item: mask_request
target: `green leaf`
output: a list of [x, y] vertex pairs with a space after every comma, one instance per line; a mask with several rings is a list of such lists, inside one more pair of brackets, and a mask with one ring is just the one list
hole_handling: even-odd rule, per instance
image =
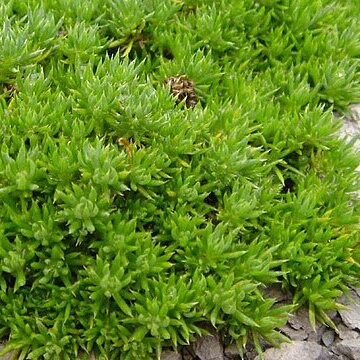
[[238, 309], [235, 313], [235, 316], [237, 320], [248, 326], [254, 327], [257, 328], [261, 327], [254, 321], [254, 320], [250, 318], [246, 315], [240, 311]]
[[116, 303], [123, 312], [129, 316], [132, 317], [132, 312], [130, 308], [123, 299], [118, 293], [114, 292], [112, 295], [114, 298], [116, 302]]

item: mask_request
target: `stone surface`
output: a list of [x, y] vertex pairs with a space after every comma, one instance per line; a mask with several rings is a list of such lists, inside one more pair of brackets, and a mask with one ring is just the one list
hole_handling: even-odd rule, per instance
[[[14, 352], [9, 352], [11, 353], [8, 353], [5, 355], [0, 356], [0, 360], [10, 360], [14, 354], [12, 353]], [[4, 348], [4, 345], [2, 344], [0, 344], [0, 350], [1, 352]]]
[[325, 325], [318, 323], [316, 325], [316, 331], [311, 330], [311, 332], [309, 332], [309, 337], [308, 335], [307, 341], [314, 341], [320, 344], [321, 344], [322, 339], [322, 335], [324, 334], [327, 329], [327, 328]]
[[336, 334], [335, 333], [333, 330], [326, 330], [322, 335], [321, 339], [322, 339], [323, 344], [327, 347], [328, 347], [334, 342]]
[[353, 290], [356, 292], [359, 297], [360, 297], [360, 288], [354, 288]]
[[348, 360], [350, 359], [346, 356], [341, 354], [337, 354], [331, 353], [329, 359], [330, 360]]
[[307, 309], [303, 308], [301, 308], [297, 313], [289, 317], [288, 323], [292, 328], [296, 330], [300, 330], [300, 329], [306, 332], [307, 333], [309, 333], [313, 331], [310, 324], [308, 317], [308, 313]]
[[338, 312], [334, 310], [332, 311], [328, 311], [327, 314], [330, 319], [333, 320], [338, 316]]
[[[340, 131], [342, 135], [347, 137], [350, 139], [354, 138], [354, 137], [360, 133], [360, 104], [354, 104], [349, 107], [351, 112], [352, 113], [346, 116], [345, 117], [343, 121], [343, 125]], [[360, 150], [360, 139], [358, 139], [355, 143], [354, 145], [355, 149]]]
[[224, 360], [223, 348], [217, 335], [210, 335], [206, 336], [199, 337], [197, 341], [194, 346], [194, 351], [197, 357], [201, 360]]
[[359, 360], [360, 358], [360, 340], [358, 339], [347, 339], [341, 341], [337, 344], [335, 346], [333, 350], [337, 353], [340, 354], [347, 356], [350, 359], [355, 360]]
[[290, 303], [292, 298], [291, 295], [284, 292], [278, 284], [273, 284], [266, 286], [266, 288], [264, 290], [264, 294], [268, 297], [272, 298], [276, 300], [276, 304], [278, 302], [286, 302], [289, 301]]
[[[343, 118], [343, 124], [339, 132], [340, 137], [348, 139], [349, 141], [355, 137], [360, 134], [360, 104], [353, 104], [349, 106], [350, 113]], [[358, 151], [360, 151], [360, 137], [354, 142], [354, 148]], [[358, 192], [353, 195], [360, 196], [359, 192]], [[360, 173], [360, 165], [357, 169]]]
[[350, 294], [352, 301], [348, 299], [343, 295], [340, 300], [339, 302], [346, 305], [349, 308], [346, 310], [339, 310], [339, 313], [345, 325], [349, 327], [350, 329], [354, 329], [360, 330], [360, 299], [357, 293], [358, 292], [351, 290]]
[[354, 339], [359, 338], [359, 333], [356, 331], [350, 329], [346, 326], [343, 324], [339, 324], [337, 327], [337, 332], [338, 336], [341, 340], [350, 339]]
[[281, 332], [282, 332], [289, 338], [294, 341], [302, 341], [307, 339], [308, 337], [308, 333], [302, 329], [301, 328], [297, 330], [293, 329], [292, 327], [287, 324], [280, 328]]
[[[278, 348], [273, 348], [269, 349], [264, 352], [264, 360], [327, 360], [330, 358], [330, 354], [328, 350], [324, 347], [314, 342], [301, 341], [297, 341], [292, 343], [284, 343]], [[260, 356], [256, 356], [255, 360], [260, 360]]]
[[224, 349], [224, 355], [229, 359], [238, 359], [239, 357], [239, 352], [237, 348], [236, 344], [232, 344], [228, 346]]
[[181, 350], [182, 360], [192, 360], [196, 358], [196, 356], [191, 345], [187, 346], [183, 346]]
[[161, 354], [160, 360], [182, 360], [182, 356], [179, 353], [171, 351], [166, 351]]

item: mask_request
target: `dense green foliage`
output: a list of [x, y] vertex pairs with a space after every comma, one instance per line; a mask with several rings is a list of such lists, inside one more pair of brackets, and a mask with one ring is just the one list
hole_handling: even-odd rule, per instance
[[[285, 339], [275, 330], [286, 322], [287, 314], [302, 305], [308, 306], [312, 325], [318, 319], [332, 325], [325, 311], [337, 308], [336, 298], [359, 279], [359, 203], [352, 194], [360, 187], [355, 170], [360, 161], [350, 145], [336, 138], [340, 122], [333, 119], [332, 110], [344, 111], [351, 102], [360, 101], [360, 6], [357, 0], [301, 0], [92, 0], [17, 0], [0, 2], [0, 145], [0, 338], [11, 338], [5, 350], [17, 349], [20, 359], [74, 359], [75, 354], [95, 352], [99, 359], [155, 359], [164, 347], [182, 345], [204, 331], [199, 324], [209, 320], [229, 341], [235, 341], [241, 349], [250, 337], [258, 348], [260, 337], [274, 344]], [[176, 102], [163, 80], [180, 74], [193, 81], [198, 102], [193, 108]], [[293, 293], [294, 306], [274, 307], [274, 300], [263, 295], [267, 285], [277, 283]]]

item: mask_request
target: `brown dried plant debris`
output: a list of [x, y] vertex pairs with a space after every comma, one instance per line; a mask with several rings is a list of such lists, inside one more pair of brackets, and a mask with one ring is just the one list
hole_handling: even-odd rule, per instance
[[17, 94], [20, 90], [16, 83], [11, 84], [9, 83], [3, 83], [3, 91], [6, 95], [6, 100], [9, 101]]
[[176, 99], [177, 105], [185, 99], [185, 104], [187, 108], [194, 107], [198, 103], [198, 99], [195, 92], [194, 82], [190, 79], [183, 75], [176, 75], [171, 77], [167, 77], [164, 81], [165, 86], [170, 86], [170, 92]]

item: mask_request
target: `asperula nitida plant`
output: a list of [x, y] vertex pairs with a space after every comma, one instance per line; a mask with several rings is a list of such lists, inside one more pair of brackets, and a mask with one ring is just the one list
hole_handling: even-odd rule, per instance
[[197, 104], [198, 100], [195, 91], [194, 82], [186, 77], [185, 75], [176, 75], [171, 77], [167, 77], [164, 81], [164, 86], [170, 86], [170, 92], [176, 99], [177, 105], [185, 99], [185, 104], [187, 108], [193, 107]]

